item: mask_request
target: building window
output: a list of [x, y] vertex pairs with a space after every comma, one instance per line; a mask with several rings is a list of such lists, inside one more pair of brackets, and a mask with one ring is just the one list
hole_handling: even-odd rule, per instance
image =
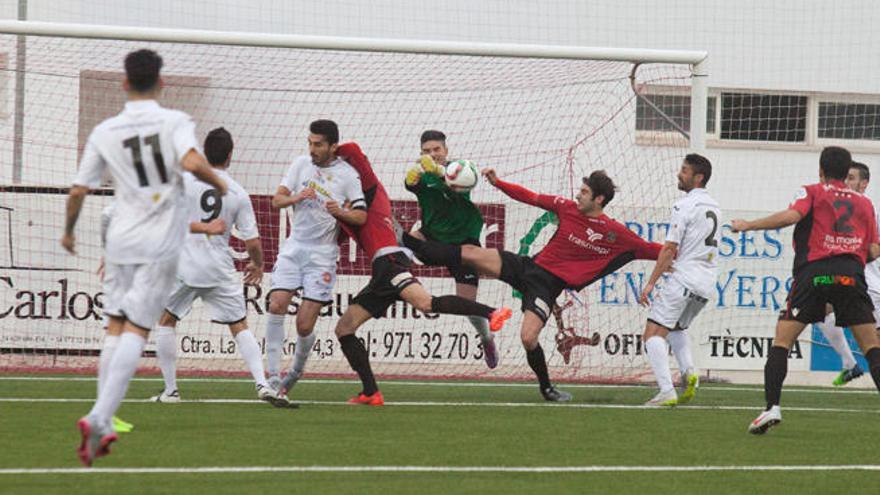
[[[690, 95], [674, 94], [655, 94], [645, 94], [644, 97], [656, 106], [671, 119], [685, 130], [690, 131]], [[676, 132], [674, 126], [657, 112], [641, 98], [637, 98], [636, 105], [636, 130], [651, 132]], [[715, 131], [715, 120], [717, 97], [711, 96], [707, 102], [707, 109], [706, 132], [712, 135]]]
[[721, 110], [720, 139], [774, 142], [805, 142], [806, 138], [808, 98], [805, 96], [778, 94], [731, 93], [721, 93]]
[[818, 109], [818, 138], [823, 139], [840, 139], [880, 141], [880, 104], [847, 103], [841, 102], [819, 102]]

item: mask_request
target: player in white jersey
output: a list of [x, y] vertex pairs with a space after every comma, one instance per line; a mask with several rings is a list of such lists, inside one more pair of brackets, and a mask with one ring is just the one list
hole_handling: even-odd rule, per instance
[[[842, 327], [836, 326], [834, 311], [829, 304], [825, 320], [816, 324], [831, 346], [841, 359], [843, 368], [833, 381], [833, 386], [842, 386], [863, 375], [864, 371], [857, 362], [847, 340]], [[880, 280], [880, 261], [875, 260], [865, 265], [865, 277], [868, 289], [868, 294], [872, 301], [875, 309], [874, 315], [876, 320], [880, 323]], [[870, 172], [867, 166], [863, 163], [853, 161], [845, 181], [848, 187], [864, 195], [870, 180]]]
[[[658, 289], [651, 304], [643, 339], [647, 354], [660, 390], [646, 405], [653, 406], [671, 406], [688, 402], [693, 399], [699, 380], [694, 364], [686, 331], [695, 317], [708, 301], [715, 286], [717, 275], [718, 244], [720, 237], [721, 214], [718, 203], [710, 196], [705, 188], [711, 174], [711, 162], [699, 154], [687, 154], [677, 175], [679, 189], [687, 193], [674, 204], [667, 237], [654, 269], [640, 296], [640, 303], [646, 306], [657, 281], [663, 273], [672, 270]], [[677, 394], [672, 381], [668, 357], [667, 339], [677, 359], [684, 389], [680, 398]]]
[[[284, 392], [288, 391], [301, 376], [316, 338], [313, 330], [321, 308], [332, 300], [338, 254], [339, 221], [354, 226], [362, 225], [367, 219], [366, 206], [359, 175], [352, 166], [336, 156], [339, 134], [337, 125], [331, 120], [316, 120], [310, 124], [308, 140], [310, 155], [296, 158], [278, 188], [272, 200], [273, 208], [283, 209], [292, 206], [293, 216], [290, 234], [281, 247], [272, 273], [266, 331], [267, 365], [270, 385]], [[302, 300], [296, 316], [297, 338], [291, 367], [283, 381], [279, 375], [284, 334], [284, 320], [294, 292], [299, 290]]]
[[204, 142], [205, 156], [216, 172], [229, 186], [228, 194], [222, 197], [209, 185], [198, 181], [190, 174], [185, 174], [187, 200], [190, 211], [190, 231], [183, 248], [178, 266], [177, 281], [155, 332], [157, 356], [165, 383], [164, 391], [150, 399], [157, 402], [179, 402], [180, 398], [176, 381], [176, 343], [175, 328], [178, 321], [189, 313], [196, 298], [200, 298], [210, 309], [213, 322], [228, 325], [240, 353], [255, 382], [258, 398], [278, 406], [285, 406], [289, 404], [285, 397], [279, 397], [266, 381], [260, 348], [252, 332], [248, 329], [244, 296], [240, 277], [235, 268], [229, 243], [233, 227], [237, 230], [236, 236], [244, 241], [250, 260], [245, 269], [244, 283], [258, 285], [262, 279], [263, 254], [251, 200], [245, 189], [230, 177], [227, 171], [231, 161], [234, 144], [230, 133], [222, 127], [210, 131]]
[[194, 132], [195, 124], [186, 113], [162, 108], [156, 101], [163, 86], [159, 75], [163, 60], [152, 50], [138, 50], [125, 57], [126, 78], [123, 84], [128, 100], [122, 113], [97, 125], [87, 140], [80, 166], [67, 200], [65, 230], [60, 244], [69, 252], [75, 254], [74, 228], [88, 191], [98, 187], [106, 169], [112, 174], [117, 202], [116, 212], [107, 232], [104, 311], [110, 318], [108, 331], [112, 334], [121, 333], [117, 347], [107, 367], [106, 381], [90, 413], [77, 422], [83, 439], [77, 453], [84, 464], [90, 466], [95, 458], [109, 453], [109, 445], [117, 439], [110, 422], [125, 395], [129, 382], [135, 371], [149, 332], [161, 315], [173, 284], [178, 258], [186, 232], [186, 211], [181, 202], [184, 198], [182, 170], [189, 171], [218, 190], [221, 196], [226, 193], [226, 183], [215, 174], [199, 151]]

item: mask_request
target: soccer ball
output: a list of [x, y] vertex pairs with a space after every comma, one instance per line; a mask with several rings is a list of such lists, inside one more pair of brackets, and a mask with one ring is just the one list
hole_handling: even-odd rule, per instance
[[445, 169], [445, 182], [453, 191], [460, 192], [468, 192], [476, 186], [479, 178], [479, 173], [476, 166], [468, 160], [459, 159], [452, 162], [447, 165]]

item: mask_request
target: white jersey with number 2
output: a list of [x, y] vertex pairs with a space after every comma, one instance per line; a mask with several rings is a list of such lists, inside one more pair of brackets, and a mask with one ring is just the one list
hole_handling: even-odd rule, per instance
[[704, 188], [695, 188], [674, 204], [666, 241], [678, 243], [678, 252], [672, 266], [673, 270], [672, 275], [688, 289], [703, 297], [710, 298], [716, 282], [718, 259], [718, 246], [720, 239], [721, 216], [719, 204], [712, 198]]

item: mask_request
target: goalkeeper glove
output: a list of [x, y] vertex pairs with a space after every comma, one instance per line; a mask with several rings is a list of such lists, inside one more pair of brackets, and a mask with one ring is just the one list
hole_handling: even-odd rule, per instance
[[421, 165], [421, 167], [425, 172], [442, 177], [445, 173], [445, 168], [442, 166], [435, 163], [433, 159], [430, 155], [425, 154], [421, 156], [419, 162]]
[[422, 166], [417, 163], [408, 169], [406, 173], [405, 180], [405, 185], [412, 187], [416, 185], [420, 182], [423, 171]]

